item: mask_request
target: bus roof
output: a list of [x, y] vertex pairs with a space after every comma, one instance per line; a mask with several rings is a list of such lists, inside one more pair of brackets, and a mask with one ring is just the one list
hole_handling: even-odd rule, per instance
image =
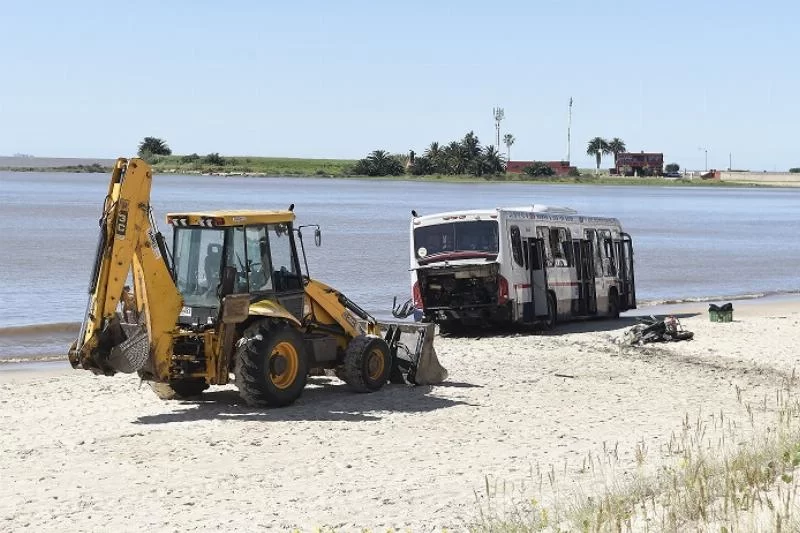
[[419, 216], [413, 218], [413, 226], [423, 226], [437, 224], [444, 222], [454, 222], [476, 220], [495, 219], [499, 217], [510, 218], [519, 218], [549, 220], [560, 220], [581, 223], [588, 222], [620, 226], [619, 220], [612, 217], [603, 217], [582, 215], [575, 210], [567, 207], [537, 204], [523, 206], [511, 207], [501, 207], [490, 209], [477, 209], [442, 212]]

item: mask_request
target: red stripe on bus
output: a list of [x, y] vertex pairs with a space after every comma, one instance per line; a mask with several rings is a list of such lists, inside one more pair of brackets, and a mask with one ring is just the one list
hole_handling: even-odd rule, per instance
[[[561, 287], [570, 286], [578, 286], [581, 284], [578, 282], [574, 282], [571, 281], [567, 282], [549, 282], [547, 286], [557, 286]], [[515, 284], [513, 288], [523, 288], [521, 289], [531, 288], [531, 284]]]

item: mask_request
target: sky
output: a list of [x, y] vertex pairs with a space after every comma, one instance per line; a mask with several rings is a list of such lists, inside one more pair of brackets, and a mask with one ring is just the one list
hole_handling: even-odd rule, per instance
[[665, 160], [692, 169], [719, 168], [780, 171], [800, 166], [800, 143], [795, 135], [800, 125], [800, 1], [682, 1], [507, 0], [503, 2], [408, 0], [404, 2], [354, 1], [228, 1], [114, 2], [17, 0], [0, 4], [3, 44], [0, 48], [0, 155], [23, 153], [46, 157], [114, 157], [132, 155], [143, 136], [163, 137], [175, 153], [336, 158], [359, 158], [378, 148], [395, 153], [422, 152], [433, 140], [444, 144], [473, 130], [484, 144], [496, 144], [493, 107], [505, 109], [500, 134], [513, 133], [512, 160], [555, 160], [567, 157], [568, 103], [573, 98], [570, 156], [578, 167], [594, 167], [594, 159], [584, 153], [591, 137], [622, 137], [630, 151], [664, 152]]

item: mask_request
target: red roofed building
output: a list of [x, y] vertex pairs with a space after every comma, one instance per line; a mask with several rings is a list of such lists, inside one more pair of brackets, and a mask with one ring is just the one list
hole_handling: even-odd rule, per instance
[[643, 152], [637, 153], [625, 153], [619, 153], [615, 159], [615, 170], [617, 174], [628, 176], [659, 176], [663, 174], [663, 153], [647, 153]]

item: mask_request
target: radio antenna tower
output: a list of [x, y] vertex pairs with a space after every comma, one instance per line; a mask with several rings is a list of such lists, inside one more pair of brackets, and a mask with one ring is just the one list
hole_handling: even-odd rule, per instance
[[567, 162], [570, 163], [571, 149], [571, 121], [572, 113], [573, 99], [574, 98], [570, 97], [569, 102], [568, 117], [567, 140]]
[[493, 114], [495, 122], [496, 134], [496, 146], [499, 151], [500, 143], [500, 123], [504, 118], [504, 109], [499, 107], [495, 107], [497, 108], [493, 108]]

